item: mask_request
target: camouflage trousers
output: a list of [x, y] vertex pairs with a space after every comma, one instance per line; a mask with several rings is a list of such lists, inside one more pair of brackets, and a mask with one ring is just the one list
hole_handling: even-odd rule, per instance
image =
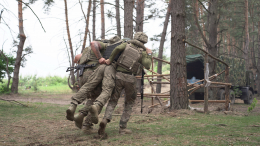
[[[112, 93], [113, 89], [115, 85], [115, 74], [116, 72], [114, 66], [112, 65], [106, 66], [108, 65], [100, 65], [88, 78], [87, 82], [83, 85], [80, 89], [72, 98], [72, 103], [76, 104], [80, 104], [81, 103], [86, 99], [91, 99], [91, 101], [96, 100], [95, 102], [101, 106], [102, 108], [104, 105], [110, 97]], [[86, 104], [86, 106], [79, 111], [86, 114], [89, 109], [89, 106], [92, 104]], [[102, 88], [97, 88], [101, 90], [98, 90], [99, 96], [92, 96], [92, 93], [98, 92], [96, 91], [95, 91], [97, 86], [102, 86]], [[96, 98], [89, 98], [91, 97], [98, 97]]]
[[[76, 104], [81, 104], [84, 100], [88, 99], [94, 99], [95, 101], [94, 95], [98, 95], [96, 97], [101, 93], [101, 84], [104, 74], [104, 72], [106, 65], [101, 65], [91, 73], [87, 78], [87, 79], [86, 83], [82, 86], [81, 87], [79, 91], [71, 97], [71, 103]], [[99, 90], [96, 90], [97, 89]], [[92, 97], [93, 95], [93, 98]]]
[[[103, 107], [107, 101], [110, 97], [114, 88], [115, 84], [115, 76], [116, 72], [114, 66], [110, 65], [111, 66], [106, 66], [104, 70], [103, 79], [100, 80], [100, 83], [102, 80], [102, 90], [101, 94], [97, 97], [94, 103], [100, 105], [101, 109], [100, 107], [99, 113], [100, 113]], [[93, 125], [90, 117], [92, 116], [89, 114], [87, 116], [88, 111], [89, 111], [89, 107], [93, 104], [93, 99], [91, 99], [91, 102], [87, 102], [87, 104], [81, 109], [78, 111], [80, 112], [86, 115], [87, 115], [82, 125], [85, 126], [91, 126]], [[101, 79], [99, 78], [92, 78], [95, 79]], [[96, 74], [95, 74], [96, 76], [98, 75]]]
[[106, 104], [108, 100], [111, 96], [112, 93], [115, 86], [115, 79], [116, 71], [114, 66], [110, 65], [109, 67], [108, 65], [105, 69], [104, 75], [102, 83], [102, 91], [101, 93], [97, 98], [94, 103], [94, 104], [98, 104], [101, 108], [102, 107]]
[[127, 123], [129, 120], [132, 112], [132, 108], [135, 102], [136, 96], [137, 96], [136, 83], [137, 82], [135, 76], [127, 74], [125, 74], [121, 72], [117, 72], [116, 75], [116, 81], [114, 91], [109, 101], [105, 112], [104, 119], [106, 119], [110, 122], [112, 118], [112, 114], [117, 104], [120, 97], [120, 95], [123, 89], [125, 89], [125, 95], [124, 110], [120, 120], [120, 128], [125, 128], [127, 127]]

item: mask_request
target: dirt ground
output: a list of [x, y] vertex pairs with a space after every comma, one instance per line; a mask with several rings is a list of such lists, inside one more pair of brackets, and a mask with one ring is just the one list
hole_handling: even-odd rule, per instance
[[[7, 132], [2, 134], [2, 136], [6, 136], [9, 138], [11, 136], [16, 137], [15, 141], [19, 143], [25, 142], [29, 146], [44, 145], [39, 142], [39, 139], [46, 142], [49, 141], [53, 141], [57, 142], [57, 138], [58, 140], [60, 142], [52, 145], [65, 145], [72, 144], [81, 145], [81, 142], [85, 142], [82, 145], [86, 145], [86, 138], [81, 136], [78, 129], [74, 127], [74, 123], [66, 120], [59, 120], [57, 124], [52, 120], [45, 120], [40, 121], [30, 120], [23, 121], [22, 119], [19, 123], [9, 123], [9, 127], [13, 127], [1, 132]], [[156, 117], [145, 119], [146, 122], [161, 119], [157, 117], [161, 115], [173, 117], [183, 117], [187, 116], [192, 115], [197, 112], [203, 112], [204, 103], [189, 104], [191, 110], [181, 110], [170, 112], [166, 101], [163, 106], [159, 105], [152, 108], [148, 108], [151, 106], [151, 98], [145, 98], [143, 104], [143, 111], [142, 115], [157, 115]], [[32, 93], [34, 94], [22, 95], [10, 95], [0, 96], [0, 98], [4, 99], [20, 101], [27, 102], [37, 102], [57, 104], [64, 105], [69, 105], [70, 101], [70, 97], [74, 94], [55, 94], [39, 93]], [[209, 108], [210, 114], [224, 115], [247, 116], [247, 110], [249, 105], [244, 104], [242, 100], [236, 99], [235, 104], [231, 105], [231, 112], [224, 112], [224, 103], [209, 103]], [[141, 102], [140, 98], [137, 98], [135, 106], [133, 107], [133, 111], [132, 115], [136, 115], [135, 117], [141, 114]], [[114, 112], [114, 115], [121, 115], [123, 110], [124, 98], [120, 98], [118, 106]], [[255, 108], [250, 114], [256, 115], [260, 115], [260, 102], [258, 102]], [[90, 137], [89, 142], [92, 145], [99, 145], [97, 141], [91, 138]], [[56, 130], [61, 132], [63, 128], [67, 132], [69, 131], [69, 133], [59, 133], [51, 132]], [[149, 93], [151, 89], [146, 86], [145, 91]], [[164, 87], [162, 92], [167, 92], [169, 89]], [[25, 137], [20, 135], [19, 134], [23, 133], [26, 135]], [[158, 104], [158, 101], [154, 100], [154, 104]], [[135, 137], [134, 135], [134, 139], [138, 139], [138, 135]], [[111, 132], [117, 133], [117, 131], [115, 130]], [[119, 138], [116, 135], [114, 138], [115, 139]], [[258, 101], [260, 98], [255, 96]], [[1, 118], [0, 121], [0, 127], [2, 127], [1, 124]], [[143, 121], [141, 120], [137, 121], [137, 123]], [[98, 117], [102, 118], [103, 114]], [[13, 133], [13, 135], [9, 135], [9, 133]], [[9, 143], [12, 143], [12, 139], [11, 139]], [[2, 137], [4, 140], [7, 137]], [[161, 100], [167, 100], [166, 98]], [[121, 145], [120, 143], [115, 145]], [[56, 113], [59, 114], [64, 114], [62, 113]], [[0, 135], [1, 140], [1, 134]]]
[[[26, 102], [37, 102], [48, 103], [64, 105], [69, 105], [71, 96], [73, 95], [73, 93], [69, 94], [58, 94], [38, 93], [33, 93], [35, 94], [21, 95], [10, 95], [0, 96], [0, 98], [11, 100], [21, 101]], [[156, 99], [153, 99], [153, 104], [158, 106], [150, 107], [152, 104], [152, 99], [150, 98], [145, 98], [144, 96], [143, 105], [143, 114], [151, 114], [155, 115], [171, 113], [168, 109], [169, 102], [164, 102], [162, 107]], [[236, 98], [235, 104], [230, 105], [230, 111], [246, 115], [249, 105], [244, 104], [243, 100], [237, 99]], [[223, 114], [224, 108], [224, 103], [209, 103], [208, 106], [210, 113], [215, 114]], [[204, 103], [190, 103], [189, 108], [190, 106], [190, 109], [198, 112], [202, 112], [204, 108]], [[133, 114], [140, 114], [141, 108], [141, 101], [140, 97], [138, 98], [137, 98], [135, 106], [133, 108]], [[121, 114], [123, 110], [124, 103], [124, 99], [125, 98], [121, 97], [117, 106], [118, 107], [115, 111], [115, 114]], [[257, 105], [251, 113], [252, 114], [259, 114], [260, 112], [260, 102], [258, 102]], [[164, 85], [163, 84], [161, 93], [169, 94], [169, 85]], [[151, 93], [151, 89], [149, 85], [145, 85], [144, 92], [145, 93]], [[253, 97], [260, 101], [260, 97], [256, 95]], [[169, 98], [160, 98], [163, 102]]]

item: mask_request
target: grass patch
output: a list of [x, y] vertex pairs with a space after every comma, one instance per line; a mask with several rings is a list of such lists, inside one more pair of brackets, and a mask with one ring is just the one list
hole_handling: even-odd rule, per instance
[[[85, 145], [259, 145], [260, 137], [260, 127], [254, 126], [252, 125], [260, 125], [260, 115], [255, 116], [251, 115], [247, 116], [215, 115], [207, 115], [196, 113], [189, 115], [185, 115], [174, 117], [158, 115], [148, 117], [144, 116], [137, 116], [133, 115], [128, 123], [128, 128], [134, 132], [129, 135], [118, 135], [120, 116], [114, 116], [112, 120], [108, 125], [106, 131], [108, 134], [108, 139], [100, 141], [99, 139], [93, 139], [93, 135], [86, 135], [74, 126], [74, 123], [65, 119], [65, 110], [69, 107], [60, 105], [40, 103], [23, 103], [29, 105], [29, 108], [23, 107], [6, 102], [0, 101], [0, 126], [1, 130], [0, 137], [0, 145], [12, 145], [16, 144], [21, 145], [25, 145], [29, 144], [34, 145]], [[94, 125], [94, 129], [98, 129], [98, 125]], [[76, 109], [81, 109], [81, 105]], [[104, 113], [104, 109], [101, 114], [102, 116]]]
[[69, 85], [59, 85], [55, 86], [41, 86], [37, 87], [40, 88], [36, 91], [34, 91], [31, 89], [27, 90], [23, 87], [19, 87], [19, 93], [23, 94], [34, 93], [45, 93], [60, 94], [69, 93], [73, 93], [71, 89], [67, 86]]

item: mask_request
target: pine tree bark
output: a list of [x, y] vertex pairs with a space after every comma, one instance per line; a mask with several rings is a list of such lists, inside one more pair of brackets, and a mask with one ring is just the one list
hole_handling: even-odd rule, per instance
[[105, 39], [105, 22], [104, 9], [104, 0], [100, 0], [101, 10], [101, 38], [104, 39]]
[[[206, 33], [205, 29], [206, 31], [204, 21], [201, 17], [202, 29], [203, 29], [202, 32], [203, 30], [203, 34], [206, 38]], [[203, 6], [201, 4], [200, 11], [201, 9], [200, 14], [202, 17], [204, 13], [203, 9]], [[202, 45], [203, 43], [203, 47], [202, 48], [206, 50], [204, 46], [206, 46], [205, 42], [202, 40], [203, 41]]]
[[[65, 16], [66, 26], [68, 38], [70, 50], [71, 60], [72, 60], [71, 65], [71, 67], [74, 67], [74, 55], [73, 50], [72, 43], [70, 35], [69, 25], [68, 20], [68, 13], [67, 4], [67, 0], [64, 0], [65, 8]], [[71, 77], [71, 82], [73, 86], [75, 83], [75, 77], [73, 69], [70, 73]], [[76, 86], [75, 88], [74, 85], [72, 90], [76, 91]]]
[[93, 22], [92, 27], [92, 36], [93, 40], [96, 40], [95, 30], [96, 18], [96, 2], [97, 1], [93, 0], [93, 19], [92, 24]]
[[188, 107], [188, 102], [187, 85], [186, 64], [186, 63], [185, 56], [186, 58], [185, 44], [182, 39], [185, 39], [185, 19], [186, 15], [185, 10], [185, 1], [181, 0], [172, 0], [172, 4], [171, 10], [172, 8], [171, 19], [171, 59], [170, 80], [171, 80], [170, 87], [170, 110], [179, 109], [187, 109]]
[[[218, 51], [217, 48], [217, 35], [218, 21], [217, 17], [218, 5], [218, 0], [210, 0], [208, 8], [209, 8], [207, 14], [208, 12], [208, 18], [207, 27], [208, 29], [209, 39], [206, 38], [206, 36], [201, 29], [200, 24], [199, 26], [198, 17], [197, 19], [195, 8], [194, 11], [195, 22], [197, 27], [201, 35], [209, 53], [215, 56], [216, 56]], [[215, 69], [216, 67], [216, 61], [214, 60], [210, 57], [208, 60], [209, 64], [209, 75], [212, 75], [216, 73]]]
[[[218, 0], [210, 0], [211, 4], [210, 2], [209, 11], [210, 11], [209, 16], [209, 44], [207, 45], [208, 51], [211, 54], [215, 56], [217, 55], [217, 33], [218, 21], [217, 17], [218, 5]], [[216, 73], [215, 69], [216, 67], [216, 61], [214, 60], [210, 57], [208, 61], [209, 61], [209, 75], [212, 75]]]
[[[87, 14], [87, 18], [84, 19], [86, 19], [85, 22], [86, 20], [86, 24], [84, 37], [83, 41], [82, 50], [82, 52], [85, 48], [86, 43], [87, 35], [89, 32], [89, 28], [88, 30], [89, 24], [89, 18], [90, 14], [91, 6], [92, 1], [90, 0], [89, 1], [89, 2]], [[85, 15], [83, 16], [85, 17]]]
[[19, 38], [20, 40], [16, 54], [16, 58], [15, 63], [13, 75], [13, 82], [11, 88], [11, 92], [16, 94], [17, 92], [18, 94], [19, 75], [20, 67], [21, 66], [22, 54], [24, 45], [26, 38], [25, 33], [24, 35], [23, 23], [23, 19], [22, 4], [22, 0], [18, 1], [18, 11], [19, 27]]
[[[169, 1], [169, 2], [167, 11], [165, 19], [164, 24], [163, 30], [160, 42], [158, 57], [158, 58], [162, 59], [163, 55], [163, 50], [166, 34], [169, 21], [170, 14], [171, 10], [171, 2], [172, 0]], [[159, 61], [158, 60], [157, 73], [162, 74], [162, 63], [163, 62]], [[156, 88], [156, 92], [159, 93], [161, 93], [161, 84], [157, 84]], [[159, 82], [161, 81], [161, 77], [157, 77], [157, 81]]]
[[145, 0], [137, 0], [136, 3], [137, 7], [136, 8], [136, 30], [134, 31], [139, 32], [143, 32], [143, 24], [144, 10], [144, 6]]
[[245, 11], [244, 9], [245, 17], [245, 42], [244, 53], [245, 51], [244, 56], [246, 68], [246, 70], [249, 70], [249, 64], [250, 66], [248, 57], [249, 45], [249, 38], [248, 23], [248, 0], [244, 0], [245, 4]]
[[133, 39], [133, 12], [134, 0], [124, 0], [124, 37], [128, 38]]
[[114, 1], [116, 2], [116, 7], [115, 5], [116, 11], [116, 16], [117, 30], [117, 34], [121, 39], [121, 29], [120, 16], [119, 2], [119, 0]]
[[258, 54], [257, 69], [257, 77], [256, 81], [257, 89], [258, 93], [257, 91], [258, 95], [260, 95], [260, 20], [258, 23]]

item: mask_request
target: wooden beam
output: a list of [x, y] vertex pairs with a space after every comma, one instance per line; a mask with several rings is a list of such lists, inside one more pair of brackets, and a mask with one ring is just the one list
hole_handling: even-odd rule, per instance
[[[208, 103], [225, 103], [227, 101], [225, 100], [208, 100]], [[204, 102], [204, 100], [189, 100], [189, 102]], [[231, 102], [230, 100], [229, 102]]]

